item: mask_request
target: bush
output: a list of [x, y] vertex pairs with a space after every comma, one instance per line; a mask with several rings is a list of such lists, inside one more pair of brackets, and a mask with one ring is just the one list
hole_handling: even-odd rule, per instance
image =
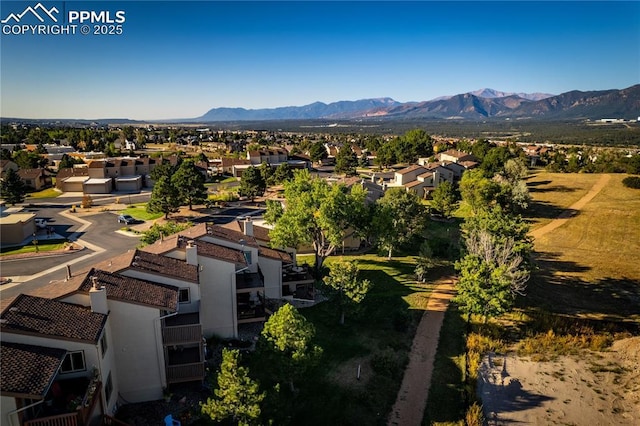
[[150, 228], [144, 232], [141, 238], [141, 244], [146, 245], [151, 244], [160, 239], [161, 234], [165, 236], [171, 235], [181, 231], [190, 227], [193, 224], [190, 222], [182, 223], [172, 222], [168, 222], [162, 225], [155, 224]]
[[402, 374], [402, 368], [401, 363], [396, 354], [392, 349], [388, 348], [374, 355], [371, 360], [371, 365], [374, 372], [387, 377], [397, 377]]
[[630, 176], [623, 179], [622, 182], [624, 186], [629, 188], [640, 189], [640, 176]]

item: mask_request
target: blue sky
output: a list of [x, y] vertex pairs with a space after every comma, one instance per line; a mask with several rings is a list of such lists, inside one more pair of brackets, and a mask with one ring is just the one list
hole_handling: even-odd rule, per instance
[[[398, 101], [420, 101], [489, 87], [500, 91], [561, 93], [571, 90], [598, 90], [628, 87], [640, 83], [640, 2], [535, 2], [505, 1], [319, 2], [112, 1], [108, 2], [41, 1], [46, 8], [58, 7], [61, 17], [72, 10], [126, 12], [121, 35], [79, 35], [59, 35], [3, 34], [0, 40], [0, 115], [4, 117], [49, 118], [106, 118], [157, 119], [197, 117], [214, 107], [261, 108], [390, 96]], [[1, 1], [0, 15], [2, 19], [39, 3]]]

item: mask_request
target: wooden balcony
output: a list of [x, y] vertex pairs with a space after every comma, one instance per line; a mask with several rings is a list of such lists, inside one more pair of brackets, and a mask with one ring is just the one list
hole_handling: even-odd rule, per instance
[[283, 286], [286, 284], [296, 285], [299, 284], [313, 284], [315, 281], [308, 268], [306, 267], [288, 267], [283, 269], [282, 280]]
[[193, 343], [199, 343], [202, 339], [202, 326], [199, 324], [193, 324], [189, 325], [163, 327], [162, 332], [163, 343], [165, 346], [186, 344]]
[[[102, 390], [102, 384], [97, 374], [89, 380], [84, 382], [84, 396], [76, 397], [74, 404], [66, 403], [66, 405], [60, 406], [58, 401], [51, 400], [51, 405], [45, 405], [43, 410], [39, 413], [37, 418], [23, 421], [23, 426], [82, 426], [87, 425], [99, 401]], [[62, 384], [60, 389], [64, 389], [66, 382], [72, 383], [72, 386], [76, 386], [79, 380], [87, 380], [80, 378], [57, 382]], [[59, 413], [66, 410], [70, 412], [64, 413]], [[67, 400], [63, 396], [62, 401]]]
[[24, 426], [78, 426], [82, 425], [80, 418], [79, 412], [72, 412], [74, 413], [69, 413], [46, 417], [30, 420], [24, 422]]
[[202, 381], [205, 374], [204, 362], [193, 363], [167, 366], [167, 384], [195, 381]]

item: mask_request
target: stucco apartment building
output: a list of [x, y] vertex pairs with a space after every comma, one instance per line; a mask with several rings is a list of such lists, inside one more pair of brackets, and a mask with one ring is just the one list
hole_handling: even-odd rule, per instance
[[268, 313], [267, 300], [296, 296], [289, 291], [299, 283], [307, 285], [313, 281], [307, 271], [295, 265], [291, 254], [259, 245], [253, 235], [211, 224], [200, 224], [139, 250], [132, 250], [95, 265], [90, 270], [72, 274], [70, 267], [66, 279], [1, 302], [0, 323], [2, 354], [2, 381], [0, 385], [2, 408], [0, 423], [10, 425], [56, 426], [62, 417], [68, 425], [88, 424], [105, 415], [113, 415], [121, 401], [136, 402], [161, 399], [164, 388], [178, 382], [204, 380], [205, 338], [215, 336], [226, 338], [238, 337], [240, 328], [245, 324], [264, 321]]
[[149, 187], [153, 185], [150, 176], [151, 171], [162, 161], [149, 157], [131, 158], [101, 159], [89, 161], [88, 166], [63, 169], [58, 172], [56, 183], [56, 187], [64, 192], [82, 192], [88, 194], [107, 194], [113, 191], [124, 192], [138, 192], [144, 187]]

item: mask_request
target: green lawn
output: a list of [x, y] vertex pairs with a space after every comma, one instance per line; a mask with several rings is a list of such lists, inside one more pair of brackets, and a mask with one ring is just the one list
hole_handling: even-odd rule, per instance
[[[433, 287], [432, 283], [416, 283], [413, 271], [415, 265], [413, 256], [397, 257], [390, 261], [384, 258], [368, 254], [357, 256], [343, 256], [345, 260], [358, 261], [362, 277], [370, 280], [375, 285], [356, 311], [347, 313], [344, 326], [339, 324], [340, 313], [338, 308], [331, 300], [299, 311], [316, 327], [316, 342], [324, 349], [320, 366], [306, 376], [304, 381], [297, 384], [299, 388], [295, 404], [287, 408], [292, 414], [289, 424], [321, 425], [336, 424], [384, 425], [398, 393], [416, 327]], [[250, 365], [251, 372], [257, 376], [267, 391], [273, 384], [267, 374], [268, 366], [261, 364], [259, 359], [252, 359]], [[430, 277], [433, 281], [450, 270], [436, 269]], [[330, 264], [341, 257], [331, 257], [325, 263]], [[281, 390], [283, 400], [291, 396]], [[361, 379], [356, 378], [359, 365], [361, 370]]]
[[138, 203], [129, 205], [126, 209], [117, 212], [120, 214], [127, 214], [138, 220], [142, 220], [144, 221], [158, 219], [164, 215], [161, 213], [150, 213], [146, 211], [146, 203]]
[[[64, 248], [66, 240], [47, 240], [43, 240], [38, 243], [37, 247], [39, 252], [44, 252], [58, 250]], [[17, 254], [30, 253], [36, 253], [36, 248], [33, 244], [29, 244], [21, 247], [8, 247], [0, 250], [0, 256], [13, 255]]]
[[29, 193], [27, 196], [26, 201], [27, 201], [32, 198], [38, 199], [43, 198], [54, 198], [60, 196], [62, 193], [53, 188], [48, 188], [41, 191]]

